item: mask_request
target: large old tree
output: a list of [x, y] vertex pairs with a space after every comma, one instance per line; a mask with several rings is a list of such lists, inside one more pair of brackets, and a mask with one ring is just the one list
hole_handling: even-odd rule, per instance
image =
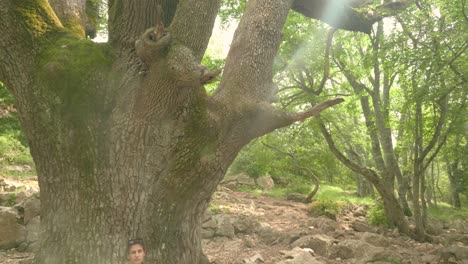
[[[376, 12], [360, 13], [336, 0], [330, 7], [325, 0], [249, 0], [233, 40], [218, 89], [211, 97], [206, 94], [203, 86], [216, 76], [217, 72], [199, 65], [208, 43], [220, 4], [220, 0], [108, 0], [109, 14], [109, 42], [105, 44], [93, 43], [85, 38], [85, 31], [92, 36], [93, 14], [89, 9], [95, 2], [88, 0], [0, 0], [0, 79], [12, 92], [16, 100], [16, 106], [35, 161], [41, 190], [43, 235], [35, 263], [47, 264], [70, 263], [90, 264], [125, 263], [126, 240], [133, 237], [144, 237], [148, 247], [148, 263], [194, 264], [203, 261], [200, 239], [200, 219], [218, 183], [241, 148], [251, 140], [275, 129], [312, 116], [342, 100], [334, 99], [322, 103], [303, 113], [286, 113], [274, 108], [270, 102], [274, 88], [272, 81], [272, 65], [281, 40], [282, 27], [290, 9], [348, 30], [369, 32], [373, 23], [381, 17]], [[331, 11], [336, 15], [333, 19], [325, 14]]]

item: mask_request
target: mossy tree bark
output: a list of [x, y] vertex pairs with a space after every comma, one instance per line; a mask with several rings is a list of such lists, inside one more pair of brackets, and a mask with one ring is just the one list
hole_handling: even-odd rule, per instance
[[[0, 1], [0, 79], [14, 94], [20, 119], [29, 142], [38, 173], [42, 205], [41, 219], [44, 231], [34, 263], [43, 264], [70, 263], [126, 263], [126, 243], [129, 238], [140, 237], [147, 241], [147, 263], [199, 263], [202, 255], [200, 239], [200, 220], [218, 183], [241, 148], [254, 138], [312, 116], [342, 101], [338, 99], [328, 100], [302, 113], [286, 113], [274, 108], [268, 101], [272, 90], [272, 65], [281, 40], [281, 30], [293, 0], [250, 0], [234, 37], [219, 88], [212, 97], [204, 92], [205, 68], [199, 65], [208, 43], [219, 6], [219, 0], [182, 0], [178, 1], [160, 0], [109, 0], [109, 44], [96, 44], [84, 38], [83, 9], [84, 0], [67, 1], [75, 11], [57, 10], [58, 17], [47, 0]], [[152, 26], [160, 39], [152, 46], [135, 46], [135, 42], [146, 29]]]

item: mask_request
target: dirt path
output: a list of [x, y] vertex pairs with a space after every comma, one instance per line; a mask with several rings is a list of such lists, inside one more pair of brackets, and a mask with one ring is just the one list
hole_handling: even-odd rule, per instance
[[[210, 211], [203, 225], [210, 223], [212, 227], [216, 229], [211, 235], [203, 240], [204, 251], [211, 264], [238, 264], [242, 263], [253, 264], [258, 263], [277, 264], [296, 263], [365, 264], [369, 263], [378, 264], [386, 263], [399, 264], [413, 264], [468, 263], [468, 248], [462, 244], [468, 240], [468, 234], [461, 231], [451, 229], [443, 230], [434, 243], [418, 243], [405, 236], [401, 236], [394, 230], [387, 230], [366, 225], [365, 213], [358, 207], [352, 207], [344, 214], [337, 217], [337, 221], [322, 217], [310, 217], [308, 205], [287, 200], [232, 191], [227, 189], [214, 193]], [[13, 251], [0, 252], [0, 264], [26, 264], [31, 263], [33, 254]], [[313, 248], [306, 255], [314, 257], [314, 262], [306, 261], [301, 263], [291, 250], [296, 247]], [[39, 188], [33, 178], [26, 181], [8, 180], [8, 184], [12, 184], [17, 186], [26, 185], [26, 189], [31, 189]], [[451, 247], [442, 246], [450, 241]]]

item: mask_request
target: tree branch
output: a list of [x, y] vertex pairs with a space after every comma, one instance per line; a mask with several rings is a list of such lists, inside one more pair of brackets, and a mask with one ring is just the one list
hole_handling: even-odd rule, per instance
[[319, 115], [322, 111], [333, 106], [342, 102], [344, 102], [344, 99], [340, 98], [334, 98], [321, 103], [308, 110], [303, 112], [297, 113], [291, 115], [291, 123], [299, 121], [303, 121], [308, 118], [310, 117]]
[[222, 79], [218, 89], [214, 96], [217, 97], [239, 97], [249, 98], [257, 100], [264, 100], [270, 97], [272, 90], [272, 79], [273, 75], [272, 68], [273, 62], [278, 50], [281, 41], [282, 29], [290, 7], [290, 1], [260, 0], [249, 0], [246, 5], [244, 14], [234, 35], [230, 50], [227, 57]]
[[373, 24], [385, 17], [392, 16], [405, 9], [412, 1], [404, 0], [394, 1], [377, 6], [374, 10], [358, 11], [361, 8], [365, 8], [365, 6], [369, 4], [369, 1], [364, 0], [356, 1], [338, 1], [316, 0], [295, 0], [292, 5], [292, 9], [308, 17], [320, 20], [334, 27], [346, 30], [362, 32], [368, 34], [370, 34]]
[[304, 112], [294, 113], [288, 113], [269, 104], [264, 102], [256, 102], [254, 101], [247, 104], [251, 106], [251, 110], [247, 109], [243, 114], [244, 118], [249, 115], [249, 122], [243, 122], [245, 127], [242, 129], [244, 134], [248, 141], [247, 142], [254, 138], [260, 137], [277, 129], [288, 126], [295, 122], [301, 122], [310, 117], [318, 115], [321, 112], [326, 109], [344, 101], [342, 98], [334, 98], [321, 103]]
[[179, 42], [190, 49], [197, 60], [200, 62], [206, 50], [213, 28], [216, 16], [220, 6], [220, 0], [207, 0], [203, 1], [197, 0], [180, 0], [173, 20], [170, 28], [172, 36]]
[[4, 82], [8, 88], [14, 91], [21, 87], [26, 88], [30, 88], [28, 83], [22, 83], [26, 80], [31, 80], [36, 66], [35, 60], [39, 47], [38, 41], [50, 32], [62, 28], [62, 26], [52, 9], [46, 0], [33, 0], [29, 1], [0, 1], [0, 81]]
[[441, 100], [440, 106], [441, 110], [440, 116], [438, 121], [433, 135], [430, 141], [426, 147], [422, 152], [420, 157], [422, 161], [423, 160], [436, 144], [439, 139], [442, 129], [446, 122], [447, 110], [448, 99], [448, 95], [446, 93]]
[[372, 183], [376, 186], [381, 186], [380, 180], [378, 174], [374, 170], [364, 167], [360, 166], [356, 163], [347, 158], [344, 154], [339, 151], [329, 132], [328, 131], [323, 122], [319, 117], [318, 122], [320, 130], [322, 134], [326, 140], [330, 150], [335, 156], [335, 157], [351, 170], [363, 176]]

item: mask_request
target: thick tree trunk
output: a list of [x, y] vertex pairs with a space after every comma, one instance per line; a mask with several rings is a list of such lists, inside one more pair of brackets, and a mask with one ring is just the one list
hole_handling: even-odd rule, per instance
[[20, 119], [30, 144], [38, 175], [41, 190], [43, 234], [35, 264], [84, 263], [126, 263], [126, 244], [129, 238], [140, 237], [147, 243], [147, 263], [198, 264], [202, 253], [200, 239], [200, 220], [218, 183], [241, 148], [251, 140], [277, 129], [316, 115], [325, 109], [343, 101], [339, 98], [329, 100], [301, 113], [286, 113], [273, 107], [265, 98], [270, 98], [273, 88], [273, 63], [281, 41], [281, 30], [293, 1], [249, 0], [230, 49], [219, 89], [210, 98], [202, 86], [217, 75], [199, 64], [209, 41], [220, 0], [145, 0], [141, 2], [130, 0], [108, 0], [110, 44], [95, 44], [83, 38], [82, 28], [83, 0], [50, 1], [57, 6], [58, 18], [46, 0], [0, 1], [0, 79], [14, 94]]
[[394, 193], [393, 188], [388, 188], [388, 186], [383, 185], [376, 185], [376, 188], [381, 196], [384, 205], [384, 209], [387, 216], [387, 220], [390, 225], [399, 227], [401, 233], [409, 234], [408, 224], [405, 217], [404, 212], [393, 193]]

